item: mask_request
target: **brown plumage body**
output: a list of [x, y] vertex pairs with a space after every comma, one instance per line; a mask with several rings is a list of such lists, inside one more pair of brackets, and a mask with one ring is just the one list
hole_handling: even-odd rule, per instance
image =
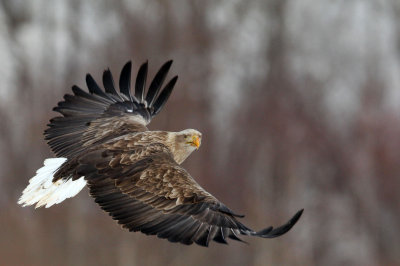
[[[275, 229], [271, 227], [256, 232], [245, 226], [236, 219], [242, 215], [237, 215], [199, 185], [180, 164], [195, 150], [199, 148], [201, 141], [201, 133], [190, 128], [179, 132], [149, 131], [146, 126], [165, 104], [175, 84], [177, 77], [172, 78], [160, 93], [160, 89], [171, 64], [169, 60], [159, 71], [150, 85], [146, 97], [144, 95], [147, 73], [147, 63], [142, 65], [137, 76], [134, 96], [130, 92], [130, 79], [131, 63], [126, 64], [122, 71], [119, 83], [121, 92], [117, 92], [109, 69], [103, 73], [104, 92], [88, 74], [86, 79], [90, 94], [75, 86], [73, 88], [74, 95], [66, 95], [54, 110], [60, 112], [63, 116], [52, 119], [45, 134], [50, 146], [59, 159], [45, 162], [45, 166], [39, 170], [23, 193], [19, 203], [26, 205], [50, 206], [76, 194], [84, 185], [88, 186], [91, 195], [99, 205], [124, 227], [132, 231], [139, 231], [175, 242], [186, 244], [196, 243], [207, 247], [211, 239], [220, 243], [227, 243], [227, 238], [239, 240], [239, 235], [250, 235], [265, 238], [277, 237], [289, 231], [301, 216], [302, 210], [298, 212], [284, 225]], [[81, 184], [75, 189], [74, 184]], [[51, 175], [45, 176], [48, 171]]]

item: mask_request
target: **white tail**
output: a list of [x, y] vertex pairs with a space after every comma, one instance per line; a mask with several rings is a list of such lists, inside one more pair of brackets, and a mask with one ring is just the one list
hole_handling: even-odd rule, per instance
[[68, 198], [73, 197], [81, 191], [86, 184], [84, 177], [82, 177], [74, 181], [71, 179], [65, 180], [61, 179], [53, 183], [53, 175], [58, 169], [68, 158], [49, 158], [44, 161], [44, 166], [36, 171], [36, 175], [29, 180], [29, 185], [24, 190], [18, 202], [25, 207], [37, 203], [36, 208], [44, 206], [47, 208], [53, 205], [61, 202]]

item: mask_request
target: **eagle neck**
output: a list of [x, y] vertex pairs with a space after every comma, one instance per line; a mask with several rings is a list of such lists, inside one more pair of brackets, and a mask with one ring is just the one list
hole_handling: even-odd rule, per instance
[[180, 132], [168, 132], [167, 141], [167, 145], [171, 151], [173, 155], [174, 160], [179, 164], [181, 164], [192, 152], [194, 150], [187, 146], [183, 138], [179, 133]]

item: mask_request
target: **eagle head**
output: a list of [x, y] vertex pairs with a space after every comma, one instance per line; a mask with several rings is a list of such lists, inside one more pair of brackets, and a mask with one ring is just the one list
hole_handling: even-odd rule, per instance
[[175, 161], [179, 164], [183, 162], [192, 152], [200, 147], [201, 143], [202, 134], [198, 131], [194, 129], [185, 129], [185, 130], [178, 132], [174, 132], [172, 136], [172, 141], [174, 145], [171, 145], [172, 147]]
[[197, 149], [200, 147], [201, 143], [202, 134], [198, 131], [193, 129], [187, 129], [178, 133], [179, 136], [183, 137], [183, 139], [184, 143], [190, 147]]

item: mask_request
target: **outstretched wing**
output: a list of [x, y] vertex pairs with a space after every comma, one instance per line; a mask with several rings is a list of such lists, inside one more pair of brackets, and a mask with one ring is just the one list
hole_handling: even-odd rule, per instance
[[132, 231], [140, 231], [149, 235], [156, 235], [161, 238], [165, 238], [172, 242], [178, 242], [188, 244], [196, 243], [207, 247], [211, 240], [221, 243], [227, 243], [227, 238], [241, 241], [238, 235], [246, 235], [267, 238], [273, 238], [288, 232], [301, 216], [302, 210], [296, 213], [285, 225], [275, 228], [269, 227], [257, 232], [250, 229], [236, 219], [242, 215], [237, 215], [200, 186], [195, 181], [189, 174], [172, 159], [167, 148], [161, 144], [153, 144], [146, 147], [138, 146], [130, 150], [122, 150], [116, 146], [123, 147], [117, 141], [114, 146], [91, 151], [85, 155], [74, 160], [70, 165], [59, 171], [58, 175], [62, 176], [71, 169], [74, 178], [85, 176], [91, 195], [99, 205], [124, 227]]
[[104, 70], [103, 77], [104, 92], [97, 84], [90, 74], [87, 74], [86, 81], [89, 93], [76, 86], [71, 87], [74, 95], [66, 94], [63, 101], [59, 102], [53, 110], [62, 114], [63, 116], [53, 118], [48, 125], [49, 127], [44, 133], [50, 147], [57, 156], [70, 158], [75, 155], [78, 154], [91, 144], [97, 144], [119, 136], [137, 131], [147, 131], [146, 126], [151, 120], [162, 108], [167, 101], [177, 80], [177, 76], [173, 77], [165, 86], [161, 92], [159, 92], [170, 68], [172, 61], [167, 61], [160, 69], [153, 79], [145, 97], [145, 92], [148, 67], [147, 62], [142, 65], [138, 72], [135, 85], [135, 92], [133, 96], [131, 93], [131, 69], [132, 65], [130, 61], [123, 67], [119, 81], [120, 93], [116, 90], [112, 75], [110, 70]]

